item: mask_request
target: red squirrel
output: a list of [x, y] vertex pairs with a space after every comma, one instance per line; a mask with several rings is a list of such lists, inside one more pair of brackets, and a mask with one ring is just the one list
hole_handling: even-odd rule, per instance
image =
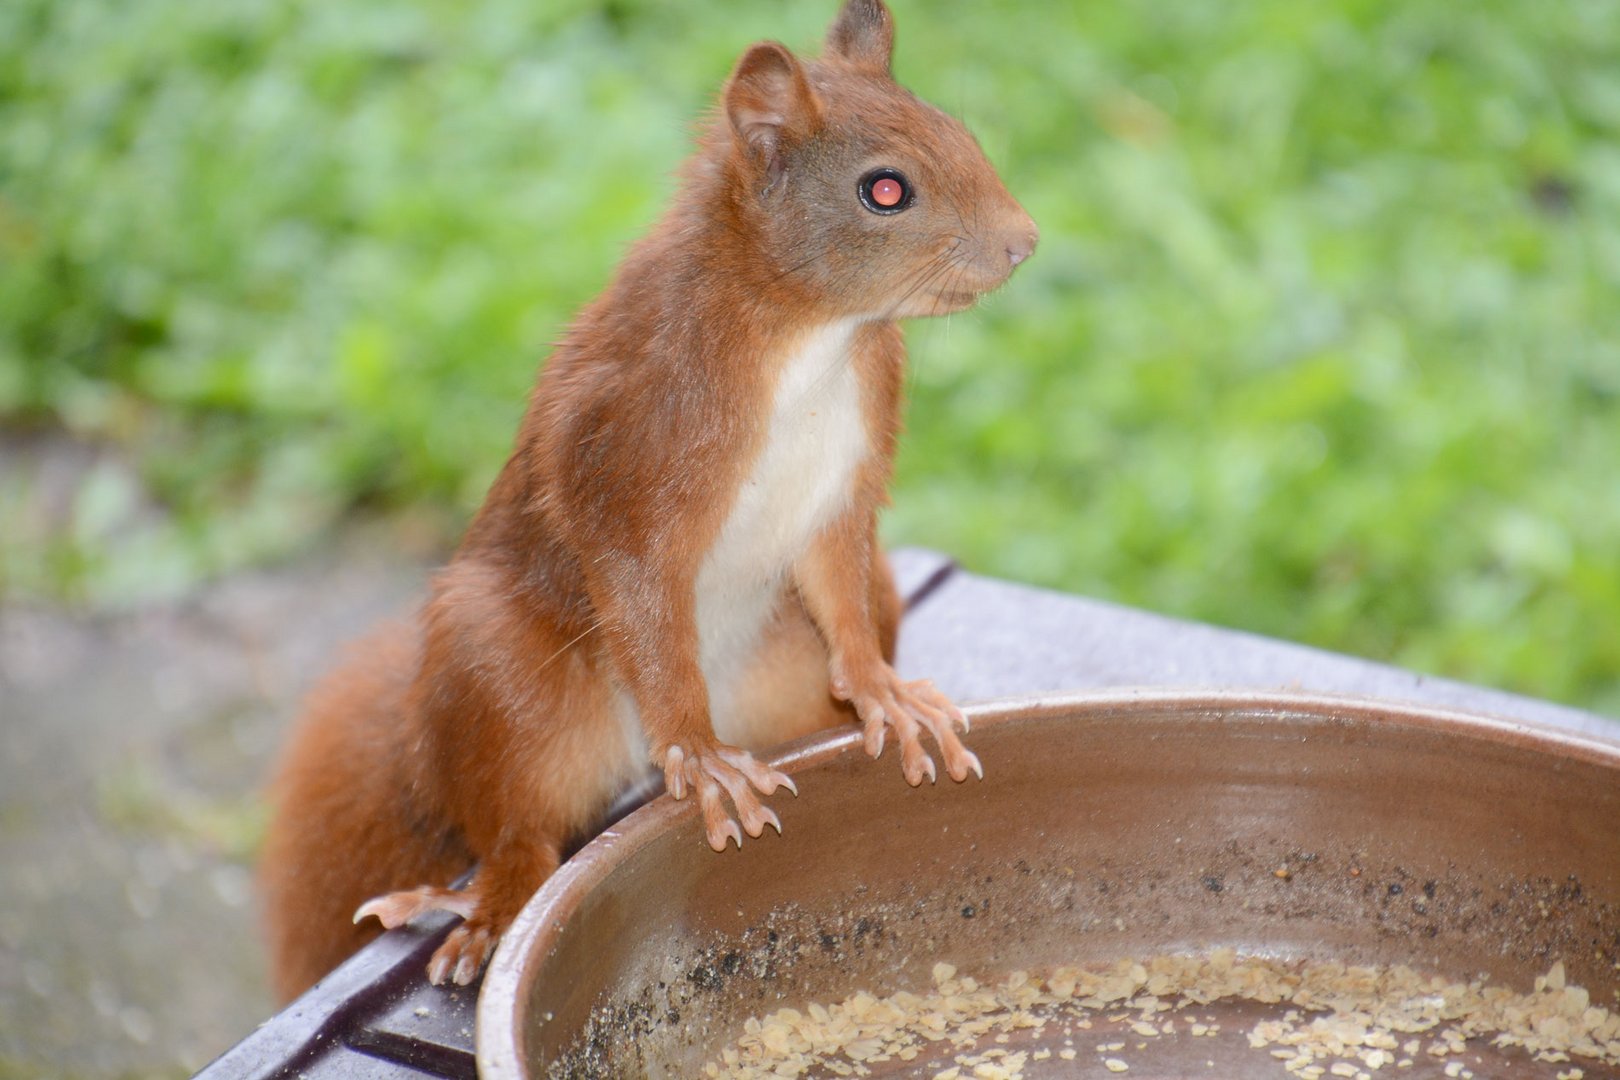
[[[377, 932], [438, 908], [464, 917], [430, 959], [429, 979], [470, 983], [521, 906], [558, 865], [561, 847], [652, 761], [676, 800], [695, 794], [714, 850], [781, 824], [760, 796], [794, 784], [750, 753], [837, 723], [861, 722], [866, 752], [877, 758], [892, 732], [910, 785], [936, 776], [919, 734], [927, 730], [954, 781], [983, 770], [955, 733], [963, 714], [928, 682], [903, 682], [891, 666], [901, 604], [876, 536], [900, 426], [905, 352], [897, 319], [966, 310], [1032, 253], [1038, 232], [963, 126], [892, 81], [893, 20], [881, 0], [847, 0], [814, 62], [767, 41], [741, 55], [663, 221], [628, 253], [611, 284], [574, 321], [546, 363], [504, 468], [415, 621], [374, 631], [312, 693], [272, 783], [273, 814], [261, 866], [276, 990], [290, 1000]], [[476, 863], [464, 890], [447, 886]]]

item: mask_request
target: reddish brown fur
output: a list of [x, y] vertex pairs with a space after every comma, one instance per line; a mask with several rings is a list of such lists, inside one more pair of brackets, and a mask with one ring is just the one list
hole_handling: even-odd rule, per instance
[[[899, 683], [890, 667], [900, 604], [875, 537], [900, 425], [904, 345], [895, 318], [960, 309], [1000, 282], [1034, 245], [1034, 230], [963, 127], [898, 87], [889, 76], [890, 18], [879, 0], [850, 0], [831, 30], [824, 59], [804, 64], [778, 44], [756, 45], [742, 57], [670, 211], [558, 344], [537, 386], [511, 456], [415, 624], [372, 636], [312, 696], [274, 782], [275, 814], [262, 865], [277, 992], [291, 998], [377, 931], [349, 924], [357, 905], [378, 894], [432, 885], [368, 908], [388, 920], [447, 903], [441, 888], [477, 860], [479, 871], [459, 901], [472, 913], [436, 960], [435, 976], [470, 977], [519, 907], [555, 867], [561, 843], [591, 821], [639, 768], [615, 711], [615, 696], [626, 692], [637, 708], [653, 763], [665, 768], [675, 794], [698, 790], [711, 826], [723, 813], [711, 778], [744, 776], [719, 758], [698, 651], [694, 582], [763, 443], [781, 363], [808, 331], [853, 317], [863, 320], [850, 343], [870, 445], [845, 506], [789, 568], [756, 657], [738, 689], [743, 747], [756, 749], [860, 715], [873, 751], [893, 729], [909, 780], [923, 778], [919, 722], [935, 732], [953, 775], [966, 775], [969, 759], [950, 732], [953, 709], [929, 689]], [[871, 214], [854, 197], [857, 179], [876, 166], [898, 167], [912, 182], [917, 201], [901, 214]], [[739, 815], [762, 812], [744, 781]]]

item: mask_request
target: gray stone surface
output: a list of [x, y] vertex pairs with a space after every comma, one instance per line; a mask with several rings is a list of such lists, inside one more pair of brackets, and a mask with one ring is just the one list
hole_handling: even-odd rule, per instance
[[[907, 617], [901, 637], [898, 666], [910, 677], [929, 676], [952, 698], [967, 702], [1056, 691], [1140, 687], [1283, 689], [1373, 697], [1465, 710], [1620, 740], [1620, 721], [1552, 703], [1424, 675], [1386, 665], [1237, 631], [1175, 619], [1099, 601], [958, 573]], [[948, 670], [930, 670], [921, 659], [932, 656], [959, 657]]]
[[0, 1022], [0, 1078], [46, 1076], [112, 1077], [189, 1074], [235, 1042], [272, 1012], [256, 929], [250, 858], [262, 821], [259, 791], [267, 765], [302, 694], [336, 648], [380, 615], [404, 610], [423, 584], [424, 570], [355, 537], [352, 544], [315, 563], [232, 578], [184, 604], [116, 618], [93, 618], [52, 608], [0, 607]]

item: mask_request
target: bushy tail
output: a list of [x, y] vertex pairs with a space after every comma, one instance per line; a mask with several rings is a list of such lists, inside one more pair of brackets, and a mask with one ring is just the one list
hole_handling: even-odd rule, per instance
[[390, 623], [354, 645], [341, 666], [315, 688], [282, 756], [271, 786], [272, 816], [261, 859], [259, 878], [264, 899], [274, 991], [283, 1002], [296, 997], [380, 931], [374, 920], [355, 926], [352, 915], [363, 902], [383, 893], [428, 884], [445, 885], [470, 866], [471, 858], [430, 803], [432, 792], [424, 788], [414, 719], [409, 712], [409, 689], [420, 659], [416, 627]]

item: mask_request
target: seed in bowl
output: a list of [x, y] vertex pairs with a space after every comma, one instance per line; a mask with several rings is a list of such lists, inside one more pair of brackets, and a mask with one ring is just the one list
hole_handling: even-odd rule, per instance
[[[945, 961], [933, 966], [933, 990], [920, 994], [902, 991], [884, 998], [862, 992], [834, 1004], [782, 1010], [748, 1021], [741, 1037], [706, 1068], [706, 1076], [731, 1080], [797, 1077], [814, 1069], [840, 1076], [860, 1075], [886, 1060], [918, 1061], [921, 1075], [943, 1080], [1020, 1080], [1028, 1064], [1052, 1056], [1045, 1046], [1029, 1051], [979, 1044], [1019, 1034], [1049, 1041], [1108, 1020], [1145, 1041], [1133, 1043], [1137, 1051], [1177, 1030], [1159, 1014], [1225, 1001], [1261, 1002], [1285, 1010], [1252, 1024], [1246, 1043], [1284, 1075], [1313, 1080], [1326, 1076], [1356, 1078], [1387, 1068], [1410, 1069], [1419, 1052], [1444, 1061], [1445, 1076], [1468, 1080], [1474, 1075], [1460, 1055], [1484, 1043], [1521, 1049], [1538, 1062], [1587, 1062], [1620, 1068], [1620, 1012], [1592, 1004], [1588, 991], [1568, 983], [1561, 961], [1536, 980], [1532, 992], [1520, 993], [1479, 980], [1463, 983], [1421, 974], [1405, 966], [1379, 967], [1247, 957], [1223, 948], [1205, 955], [1168, 955], [1096, 968], [1063, 967], [1039, 977], [1017, 970], [996, 983], [976, 981]], [[1111, 1073], [1126, 1073], [1130, 1065], [1123, 1041], [1097, 1043], [1097, 1061]], [[1220, 1028], [1207, 1017], [1187, 1025], [1188, 1037], [1214, 1037]], [[1076, 1060], [1072, 1038], [1062, 1038], [1061, 1061]], [[1558, 1073], [1559, 1080], [1583, 1080], [1584, 1072], [1579, 1066]]]

